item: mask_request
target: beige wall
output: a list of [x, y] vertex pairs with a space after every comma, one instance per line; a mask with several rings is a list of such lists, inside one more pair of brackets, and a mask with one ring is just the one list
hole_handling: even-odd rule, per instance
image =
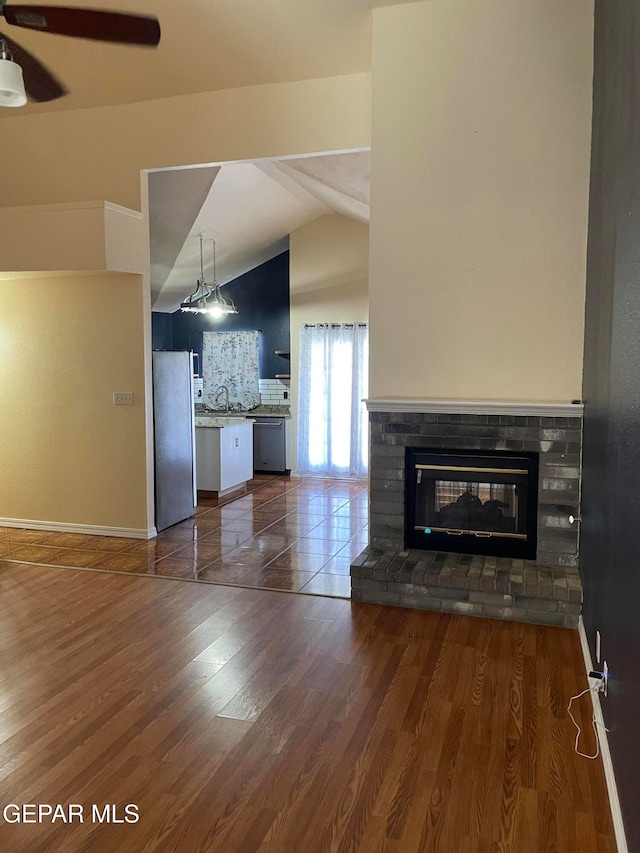
[[[14, 312], [15, 282], [4, 283], [0, 309], [0, 328], [6, 329], [0, 401], [13, 411], [25, 395], [17, 373], [27, 341], [53, 365], [73, 364], [74, 381], [89, 392], [89, 398], [77, 396], [60, 369], [56, 372], [60, 385], [38, 388], [43, 397], [28, 397], [51, 416], [22, 429], [24, 419], [18, 410], [0, 428], [3, 466], [14, 445], [21, 448], [8, 464], [7, 474], [0, 486], [0, 517], [146, 529], [153, 525], [153, 453], [150, 366], [151, 337], [148, 269], [142, 279], [103, 279], [115, 285], [107, 300], [99, 287], [84, 287], [81, 279], [68, 278], [64, 288], [44, 289], [47, 307], [53, 297], [61, 300], [50, 325], [48, 310]], [[142, 211], [147, 218], [145, 169], [363, 147], [370, 143], [370, 73], [222, 91], [98, 109], [11, 116], [2, 122], [3, 178], [0, 187], [0, 207], [63, 204], [102, 199]], [[73, 224], [51, 241], [42, 228], [32, 228], [27, 243], [19, 247], [20, 269], [33, 269], [23, 255], [39, 259], [62, 239], [65, 249], [75, 241], [77, 256], [69, 266], [73, 269], [86, 266], [79, 261], [89, 252], [92, 269], [113, 261], [118, 249], [124, 262], [130, 260], [124, 240], [130, 228], [112, 220], [110, 208], [107, 214], [109, 227], [96, 244], [83, 242]], [[134, 390], [137, 406], [113, 408], [110, 403], [112, 390]], [[53, 334], [59, 315], [61, 328], [96, 317], [81, 335]], [[82, 293], [82, 309], [73, 308], [75, 291]], [[54, 457], [52, 449], [60, 440], [61, 453]], [[60, 269], [60, 260], [53, 259], [51, 269]], [[97, 437], [87, 429], [90, 423], [98, 430]], [[121, 324], [115, 321], [118, 313], [127, 319]], [[17, 488], [27, 483], [28, 495]]]
[[[1, 275], [0, 280], [0, 376], [2, 472], [0, 479], [0, 518], [133, 529], [141, 532], [147, 530], [143, 338], [141, 334], [144, 309], [142, 275], [95, 273]], [[113, 391], [134, 391], [134, 406], [113, 406]]]
[[102, 201], [0, 208], [0, 257], [3, 271], [20, 271], [85, 270], [144, 273], [148, 267], [147, 229], [141, 213]]
[[3, 163], [0, 190], [0, 207], [103, 199], [140, 210], [140, 171], [146, 169], [364, 147], [370, 144], [370, 74], [364, 73], [331, 78], [251, 87], [176, 97], [120, 106], [27, 115], [1, 119]]
[[306, 323], [329, 322], [368, 322], [368, 278], [369, 230], [368, 226], [350, 218], [335, 214], [320, 217], [290, 234], [290, 312], [291, 334], [291, 391], [293, 470], [297, 468], [296, 440], [297, 434], [297, 395], [300, 327]]
[[593, 0], [479, 0], [431, 0], [374, 11], [370, 326], [372, 395], [465, 399], [566, 400], [581, 397], [582, 348], [590, 142]]
[[[1, 119], [3, 159], [0, 207], [104, 199], [144, 211], [140, 170], [158, 167], [365, 147], [373, 141], [371, 252], [371, 395], [525, 399], [570, 399], [580, 394], [590, 124], [592, 0], [525, 0], [431, 1], [378, 9], [374, 14], [373, 113], [370, 74], [261, 86], [99, 109], [23, 115]], [[0, 516], [145, 529], [152, 503], [150, 405], [142, 406], [149, 380], [150, 330], [148, 279], [104, 274], [100, 276], [33, 278], [24, 304], [15, 302], [16, 282], [0, 283], [0, 400], [9, 414], [0, 427], [3, 475], [0, 485]], [[323, 218], [292, 235], [292, 390], [295, 386], [299, 325], [304, 322], [366, 320], [368, 275], [362, 257], [365, 227], [336, 216]], [[141, 406], [114, 408], [110, 403], [113, 390], [133, 390]]]

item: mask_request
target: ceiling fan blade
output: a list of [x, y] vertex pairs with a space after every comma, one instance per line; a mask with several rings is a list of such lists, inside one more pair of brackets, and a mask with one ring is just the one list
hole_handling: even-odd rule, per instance
[[61, 97], [67, 93], [66, 89], [44, 65], [31, 54], [10, 38], [3, 34], [0, 38], [4, 39], [14, 60], [22, 69], [26, 92], [30, 99], [37, 102], [48, 102]]
[[155, 46], [159, 43], [161, 34], [159, 22], [155, 17], [77, 8], [22, 5], [5, 5], [2, 9], [2, 13], [8, 23], [21, 27], [81, 38], [130, 44]]

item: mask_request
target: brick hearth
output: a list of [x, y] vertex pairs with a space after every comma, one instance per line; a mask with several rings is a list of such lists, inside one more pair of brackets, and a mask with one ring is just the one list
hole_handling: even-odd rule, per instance
[[367, 547], [353, 562], [351, 568], [352, 600], [413, 608], [576, 628], [581, 610], [582, 590], [577, 568], [572, 567], [549, 567], [533, 561], [417, 550], [394, 552]]

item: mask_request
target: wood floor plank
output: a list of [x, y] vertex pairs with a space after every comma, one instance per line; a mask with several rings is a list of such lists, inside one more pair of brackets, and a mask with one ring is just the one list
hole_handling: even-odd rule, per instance
[[[601, 762], [582, 759], [573, 752], [574, 731], [565, 710], [569, 697], [586, 686], [578, 637], [571, 631], [288, 594], [0, 562], [0, 776], [4, 803], [82, 803], [85, 823], [0, 823], [0, 851], [64, 851], [70, 853], [291, 853], [544, 853], [555, 851], [613, 853], [615, 846]], [[92, 823], [93, 805], [114, 804], [120, 817], [127, 802], [139, 806], [138, 823]], [[588, 702], [575, 710], [588, 729], [591, 710]]]

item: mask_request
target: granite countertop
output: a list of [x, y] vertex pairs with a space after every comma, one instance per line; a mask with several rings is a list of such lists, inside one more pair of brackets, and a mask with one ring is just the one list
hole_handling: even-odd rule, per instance
[[289, 406], [277, 405], [260, 405], [246, 413], [249, 417], [253, 416], [268, 417], [280, 417], [289, 418], [291, 417], [290, 408]]
[[288, 420], [291, 416], [290, 407], [281, 405], [260, 405], [248, 411], [242, 412], [231, 411], [227, 412], [221, 411], [208, 411], [200, 404], [196, 404], [196, 419], [204, 418], [209, 419], [240, 419], [256, 417], [282, 417]]
[[232, 416], [224, 416], [220, 417], [212, 414], [206, 414], [202, 415], [196, 415], [195, 420], [195, 428], [217, 428], [219, 429], [254, 422], [251, 418]]

